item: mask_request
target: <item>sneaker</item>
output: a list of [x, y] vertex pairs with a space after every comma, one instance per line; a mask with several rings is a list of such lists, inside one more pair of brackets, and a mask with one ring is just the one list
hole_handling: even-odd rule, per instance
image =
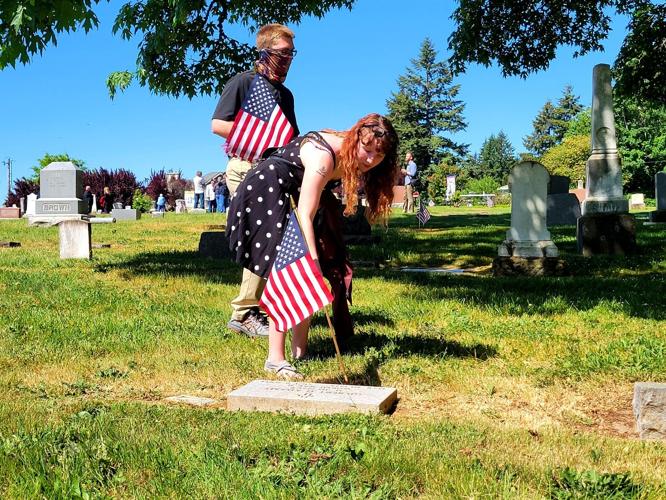
[[251, 338], [262, 337], [268, 337], [269, 333], [268, 324], [268, 319], [256, 311], [250, 311], [243, 320], [237, 320], [232, 318], [227, 325], [228, 328], [238, 333], [241, 333]]
[[283, 379], [298, 380], [303, 379], [303, 375], [297, 371], [295, 367], [291, 365], [288, 361], [284, 360], [280, 362], [274, 363], [266, 360], [264, 367], [265, 371], [272, 373]]

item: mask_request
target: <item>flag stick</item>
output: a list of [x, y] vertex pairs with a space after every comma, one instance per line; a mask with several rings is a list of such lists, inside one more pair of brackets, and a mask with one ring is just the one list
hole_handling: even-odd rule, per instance
[[[324, 306], [324, 312], [326, 317], [333, 342], [336, 353], [336, 357], [338, 361], [339, 367], [343, 376], [345, 383], [349, 383], [348, 377], [346, 371], [337, 340], [335, 332], [328, 310], [328, 306]], [[293, 213], [296, 218], [297, 223], [302, 234], [302, 229], [299, 217], [298, 218], [297, 207], [294, 201], [293, 197], [290, 196], [290, 200], [293, 211]], [[307, 249], [308, 246], [307, 241], [303, 237]], [[308, 247], [308, 253], [310, 250]]]

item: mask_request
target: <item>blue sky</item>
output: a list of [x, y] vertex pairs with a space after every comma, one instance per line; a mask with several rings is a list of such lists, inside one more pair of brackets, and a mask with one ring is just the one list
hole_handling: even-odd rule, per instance
[[[136, 84], [111, 101], [104, 82], [111, 71], [135, 68], [137, 39], [127, 42], [111, 35], [111, 26], [120, 2], [99, 5], [100, 28], [88, 34], [78, 33], [61, 36], [57, 47], [50, 47], [28, 65], [0, 72], [1, 119], [0, 124], [0, 160], [13, 159], [13, 178], [29, 175], [31, 166], [45, 153], [67, 153], [86, 162], [87, 167], [128, 168], [142, 181], [153, 169], [180, 170], [189, 178], [199, 169], [205, 172], [226, 168], [226, 159], [221, 150], [222, 140], [210, 133], [210, 120], [218, 96], [190, 99], [156, 96]], [[405, 2], [394, 0], [358, 0], [354, 10], [331, 11], [323, 20], [309, 18], [295, 27], [297, 53], [286, 83], [295, 94], [297, 115], [301, 131], [325, 128], [345, 129], [367, 112], [386, 112], [386, 99], [397, 89], [396, 78], [403, 74], [426, 36], [432, 39], [442, 59], [448, 56], [446, 40], [454, 28], [450, 18], [455, 3], [432, 0], [412, 1], [413, 9], [405, 10]], [[454, 136], [454, 140], [471, 144], [471, 151], [478, 151], [486, 137], [503, 129], [518, 152], [523, 151], [522, 138], [531, 132], [531, 121], [547, 99], [558, 99], [565, 85], [571, 84], [585, 106], [591, 102], [592, 68], [597, 63], [613, 63], [624, 37], [626, 21], [618, 18], [603, 51], [573, 60], [571, 48], [562, 48], [550, 69], [524, 79], [502, 77], [499, 69], [473, 66], [454, 81], [461, 84], [460, 98], [466, 103], [467, 130]], [[239, 26], [232, 31], [246, 42], [254, 38]], [[0, 193], [6, 193], [6, 170], [0, 169]]]

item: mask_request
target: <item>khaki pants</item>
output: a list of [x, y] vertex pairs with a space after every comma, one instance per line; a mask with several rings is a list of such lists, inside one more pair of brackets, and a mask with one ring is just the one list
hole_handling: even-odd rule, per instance
[[405, 186], [404, 194], [403, 209], [404, 212], [413, 212], [414, 207], [413, 204], [413, 188], [411, 184]]
[[[259, 300], [263, 292], [266, 280], [244, 268], [239, 294], [231, 303], [232, 311], [231, 319], [242, 321], [248, 312], [252, 309], [258, 307]], [[226, 172], [227, 176], [227, 186], [232, 197], [241, 182], [247, 173], [252, 167], [252, 163], [236, 158], [230, 158], [228, 164]]]

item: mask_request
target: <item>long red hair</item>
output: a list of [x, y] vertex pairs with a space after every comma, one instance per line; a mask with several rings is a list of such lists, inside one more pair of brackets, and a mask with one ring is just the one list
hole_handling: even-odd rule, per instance
[[[388, 218], [393, 200], [393, 187], [399, 171], [398, 158], [398, 137], [390, 121], [383, 116], [376, 113], [371, 113], [360, 119], [351, 129], [344, 133], [344, 137], [339, 156], [339, 162], [342, 172], [342, 180], [347, 201], [344, 214], [351, 215], [355, 213], [357, 209], [359, 181], [363, 181], [369, 210], [365, 212], [370, 223], [380, 219]], [[364, 174], [359, 171], [357, 163], [357, 156], [359, 145], [363, 141], [364, 145], [376, 140], [378, 151], [384, 154], [383, 160], [376, 166]], [[381, 138], [375, 135], [375, 128], [384, 130], [384, 134]], [[370, 128], [370, 136], [361, 133], [363, 128]]]

